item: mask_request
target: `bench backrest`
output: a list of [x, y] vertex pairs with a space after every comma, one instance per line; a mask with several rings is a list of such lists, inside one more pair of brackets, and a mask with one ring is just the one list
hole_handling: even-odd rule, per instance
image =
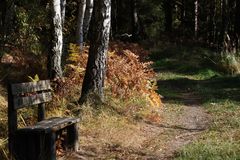
[[52, 100], [50, 81], [48, 80], [43, 80], [41, 81], [35, 82], [31, 82], [14, 84], [10, 84], [8, 87], [8, 117], [9, 133], [14, 133], [17, 129], [17, 110], [21, 108], [33, 106], [34, 105], [38, 106], [38, 121], [45, 119], [45, 108], [44, 103]]

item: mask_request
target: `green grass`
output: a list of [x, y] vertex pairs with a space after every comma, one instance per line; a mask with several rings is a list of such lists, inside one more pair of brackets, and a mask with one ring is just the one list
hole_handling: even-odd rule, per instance
[[227, 100], [213, 103], [208, 103], [204, 105], [209, 113], [212, 117], [212, 122], [209, 129], [197, 140], [180, 151], [178, 154], [177, 160], [189, 160], [193, 159], [212, 160], [235, 160], [240, 159], [240, 134], [239, 136], [240, 130], [240, 103]]
[[228, 76], [223, 74], [212, 59], [215, 53], [206, 49], [198, 47], [186, 47], [173, 45], [175, 46], [165, 46], [159, 49], [155, 49], [152, 58], [154, 62], [153, 67], [158, 73], [158, 84], [159, 88], [158, 92], [165, 97], [165, 103], [172, 105], [181, 104], [184, 102], [184, 97], [180, 96], [186, 93], [192, 93], [202, 98], [199, 105], [205, 108], [206, 112], [208, 112], [211, 118], [209, 129], [205, 131], [198, 139], [183, 148], [177, 153], [175, 159], [180, 160], [240, 160], [240, 86], [239, 88], [240, 80], [240, 76]]
[[187, 146], [184, 150], [180, 152], [180, 157], [176, 158], [178, 160], [225, 160], [235, 160], [240, 159], [240, 144], [236, 144], [236, 143], [230, 140], [222, 140], [218, 138], [220, 137], [206, 137], [210, 135], [208, 135], [204, 136], [208, 139], [204, 140], [203, 140], [199, 142], [196, 142], [191, 145]]

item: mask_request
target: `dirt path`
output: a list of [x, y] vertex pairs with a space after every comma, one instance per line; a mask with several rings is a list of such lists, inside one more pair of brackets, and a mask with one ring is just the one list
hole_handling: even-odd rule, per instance
[[[150, 130], [155, 130], [156, 136], [149, 136], [149, 141], [152, 144], [147, 147], [149, 148], [155, 148], [154, 155], [151, 159], [161, 159], [165, 160], [172, 159], [176, 156], [177, 152], [183, 147], [199, 137], [199, 135], [207, 129], [210, 121], [210, 117], [200, 105], [199, 106], [201, 98], [191, 93], [182, 93], [181, 95], [184, 105], [179, 105], [177, 106], [166, 103], [166, 109], [163, 113], [163, 122], [159, 124], [150, 124], [149, 128], [153, 128]], [[150, 133], [145, 135], [151, 135]]]
[[[181, 96], [184, 103], [185, 104], [177, 105], [171, 103], [167, 103], [162, 112], [162, 122], [160, 123], [141, 122], [137, 124], [139, 129], [128, 139], [133, 142], [126, 146], [119, 144], [111, 144], [113, 143], [96, 145], [93, 141], [98, 139], [91, 137], [93, 139], [86, 145], [82, 146], [80, 151], [77, 154], [71, 155], [71, 158], [68, 157], [69, 160], [80, 159], [86, 160], [93, 159], [109, 159], [130, 160], [134, 159], [153, 160], [166, 160], [173, 159], [178, 151], [187, 144], [198, 138], [201, 133], [208, 128], [208, 124], [210, 120], [209, 116], [199, 104], [201, 99], [193, 94], [187, 93], [183, 93], [179, 96]], [[84, 138], [91, 138], [89, 137], [81, 137]]]
[[172, 159], [176, 153], [180, 149], [187, 144], [198, 138], [198, 137], [202, 132], [208, 128], [208, 125], [210, 121], [210, 117], [205, 111], [199, 104], [199, 102], [200, 98], [191, 94], [182, 94], [185, 105], [182, 105], [182, 110], [180, 114], [176, 116], [177, 121], [173, 122], [174, 123], [169, 122], [165, 122], [166, 124], [171, 123], [169, 127], [164, 129], [166, 133], [169, 130], [174, 129], [172, 138], [168, 141], [166, 142], [166, 146], [163, 151], [160, 155], [160, 159]]

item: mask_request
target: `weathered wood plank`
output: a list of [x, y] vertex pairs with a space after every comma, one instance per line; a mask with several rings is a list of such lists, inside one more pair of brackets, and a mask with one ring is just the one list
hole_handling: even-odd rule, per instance
[[11, 86], [11, 90], [13, 95], [17, 95], [27, 93], [41, 91], [46, 90], [50, 90], [51, 88], [50, 84], [50, 80], [41, 80], [43, 81], [34, 82], [20, 83], [16, 84], [12, 84]]
[[37, 124], [33, 126], [29, 126], [25, 128], [20, 129], [17, 131], [24, 132], [34, 131], [37, 132], [55, 132], [66, 127], [76, 123], [80, 121], [80, 119], [78, 118], [69, 118], [71, 117], [64, 118], [60, 117], [56, 117], [54, 118], [48, 119], [37, 123]]
[[78, 136], [79, 127], [77, 123], [73, 124], [67, 127], [67, 146], [65, 147], [70, 148], [71, 148], [75, 151], [78, 151], [79, 147], [79, 134]]
[[46, 135], [47, 140], [46, 138], [46, 143], [45, 147], [46, 149], [45, 154], [46, 154], [44, 159], [40, 159], [43, 160], [56, 160], [56, 140], [57, 136], [56, 138], [56, 133], [52, 132]]
[[26, 106], [29, 106], [38, 104], [51, 101], [52, 99], [52, 97], [51, 92], [47, 92], [45, 93], [41, 93], [29, 96], [23, 97], [14, 97], [13, 104], [14, 102], [14, 109], [17, 109], [22, 108]]
[[42, 103], [38, 105], [38, 122], [43, 121], [45, 118], [45, 103]]

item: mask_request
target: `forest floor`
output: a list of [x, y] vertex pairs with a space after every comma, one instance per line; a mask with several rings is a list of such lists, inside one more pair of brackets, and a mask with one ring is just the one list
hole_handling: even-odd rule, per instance
[[[240, 158], [240, 154], [239, 150], [240, 144], [240, 115], [239, 100], [240, 90], [238, 85], [240, 81], [240, 77], [226, 77], [208, 65], [201, 65], [207, 59], [202, 59], [201, 50], [188, 48], [186, 49], [176, 49], [176, 52], [182, 51], [190, 53], [184, 55], [179, 53], [180, 57], [176, 54], [171, 55], [166, 52], [158, 58], [154, 57], [155, 62], [153, 66], [158, 73], [158, 80], [159, 92], [163, 97], [164, 106], [161, 112], [161, 123], [153, 123], [144, 121], [131, 124], [127, 128], [125, 124], [121, 130], [121, 124], [118, 129], [114, 130], [107, 127], [105, 132], [100, 131], [92, 136], [87, 131], [82, 130], [81, 149], [78, 153], [74, 155], [72, 159], [150, 159], [154, 160], [177, 159], [236, 159]], [[200, 54], [191, 54], [195, 51]]]
[[[198, 138], [200, 134], [204, 132], [208, 127], [210, 116], [206, 112], [199, 104], [199, 98], [191, 94], [181, 93], [182, 100], [186, 103], [184, 104], [177, 104], [169, 102], [166, 102], [164, 108], [162, 112], [162, 119], [161, 123], [143, 122], [136, 124], [137, 128], [131, 128], [132, 135], [125, 135], [128, 137], [126, 138], [119, 137], [120, 139], [118, 143], [113, 143], [97, 144], [98, 140], [97, 138], [89, 137], [89, 135], [83, 135], [81, 141], [88, 141], [88, 143], [84, 142], [85, 145], [81, 145], [81, 150], [76, 154], [72, 158], [71, 154], [72, 159], [121, 159], [123, 160], [128, 159], [130, 160], [135, 159], [147, 159], [152, 160], [169, 159], [173, 159], [181, 148], [187, 144]], [[122, 147], [127, 145], [123, 143], [129, 143], [126, 147]], [[105, 136], [108, 137], [107, 133]]]
[[[144, 120], [134, 120], [124, 115], [117, 113], [106, 105], [106, 108], [101, 108], [97, 109], [97, 114], [93, 113], [91, 108], [87, 107], [83, 108], [84, 112], [80, 126], [80, 150], [76, 153], [68, 153], [63, 157], [59, 158], [59, 160], [65, 159], [70, 160], [78, 159], [89, 160], [93, 159], [126, 160], [138, 159], [141, 160], [167, 160], [172, 159], [187, 160], [192, 159], [213, 160], [217, 159], [230, 160], [240, 159], [240, 84], [240, 76], [226, 76], [213, 66], [211, 60], [205, 57], [210, 51], [197, 47], [188, 47], [171, 45], [168, 47], [160, 47], [156, 50], [152, 50], [151, 58], [154, 62], [153, 67], [157, 74], [158, 93], [162, 95], [164, 106], [159, 110], [160, 118], [159, 122], [152, 122]], [[5, 115], [7, 110], [6, 89], [0, 84], [0, 113], [4, 114], [0, 116], [0, 129], [6, 131], [6, 125], [7, 119]], [[7, 157], [6, 140], [6, 132], [0, 132], [0, 136], [5, 138], [0, 139], [0, 157]]]

